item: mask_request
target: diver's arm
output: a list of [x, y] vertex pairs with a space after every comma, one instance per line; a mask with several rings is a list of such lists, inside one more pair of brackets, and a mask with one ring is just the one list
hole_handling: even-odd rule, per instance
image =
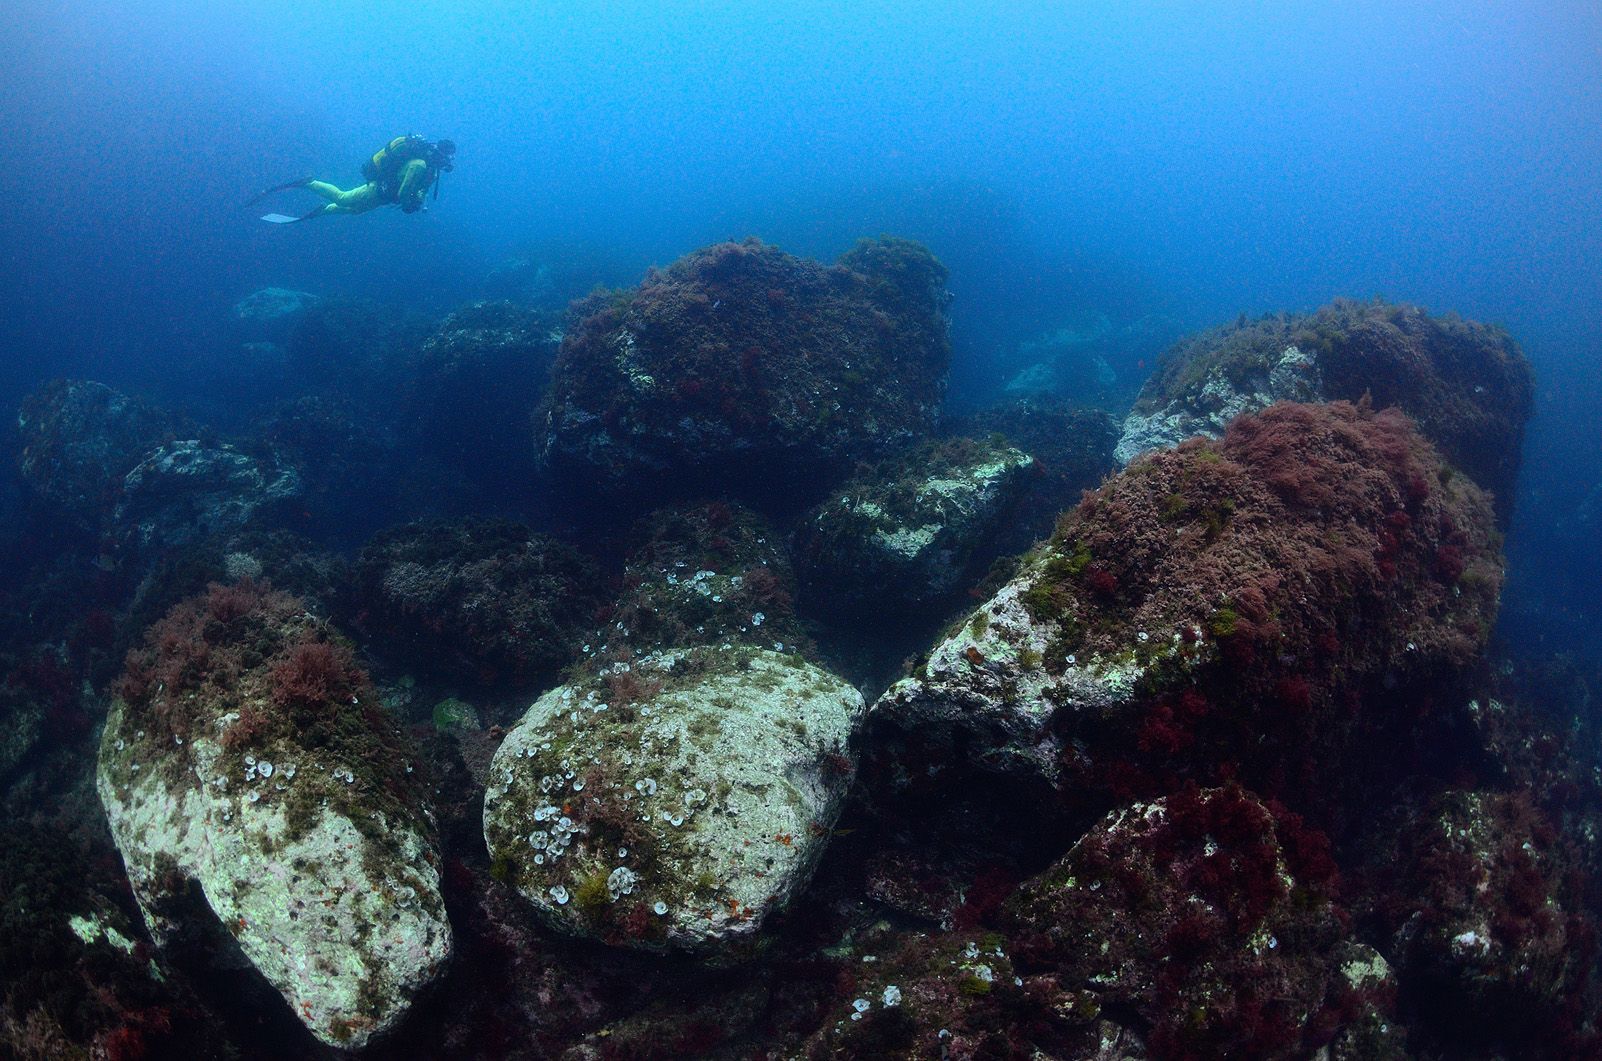
[[417, 211], [423, 207], [423, 200], [433, 176], [426, 162], [420, 159], [414, 159], [406, 163], [402, 170], [399, 191], [397, 199], [403, 210], [408, 213]]

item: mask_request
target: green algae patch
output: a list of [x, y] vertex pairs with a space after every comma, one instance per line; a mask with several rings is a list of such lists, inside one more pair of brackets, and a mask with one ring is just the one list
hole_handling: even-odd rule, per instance
[[452, 697], [441, 701], [434, 706], [432, 713], [432, 723], [438, 732], [447, 732], [476, 724], [477, 718], [476, 713], [471, 705], [459, 699]]

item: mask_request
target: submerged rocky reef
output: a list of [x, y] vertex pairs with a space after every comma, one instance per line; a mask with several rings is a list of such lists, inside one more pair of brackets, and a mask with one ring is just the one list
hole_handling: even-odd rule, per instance
[[943, 410], [950, 351], [944, 267], [921, 245], [885, 236], [820, 264], [753, 240], [699, 250], [629, 287], [571, 303], [475, 302], [439, 319], [278, 288], [239, 299], [225, 337], [277, 350], [272, 384], [216, 425], [92, 380], [49, 382], [17, 410], [15, 562], [0, 581], [0, 1057], [923, 1058], [1571, 1058], [1602, 1052], [1597, 937], [1602, 861], [1597, 674], [1570, 660], [1512, 660], [1494, 640], [1531, 374], [1512, 338], [1496, 328], [1375, 301], [1234, 323], [1178, 342], [1130, 410], [1038, 394], [981, 410]]

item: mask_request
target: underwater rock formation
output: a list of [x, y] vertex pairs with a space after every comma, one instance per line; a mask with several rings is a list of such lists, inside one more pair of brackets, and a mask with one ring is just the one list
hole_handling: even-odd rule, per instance
[[6, 780], [28, 757], [38, 746], [45, 735], [45, 725], [48, 706], [38, 698], [8, 680], [0, 683], [0, 781]]
[[1165, 798], [1119, 808], [1093, 827], [1060, 862], [1027, 884], [1007, 904], [1005, 918], [1016, 967], [1049, 977], [1064, 1006], [1088, 1018], [1102, 1012], [1137, 1016], [1154, 1057], [1299, 1057], [1328, 1044], [1344, 1029], [1347, 1040], [1364, 1040], [1358, 1056], [1382, 1056], [1401, 1047], [1402, 1031], [1388, 1016], [1396, 980], [1380, 954], [1351, 940], [1331, 896], [1336, 872], [1323, 837], [1237, 786], [1212, 789], [1186, 788]]
[[603, 603], [601, 576], [594, 563], [569, 546], [509, 521], [472, 518], [459, 521], [417, 523], [381, 532], [364, 547], [353, 569], [352, 622], [384, 652], [411, 665], [437, 670], [487, 685], [537, 682], [573, 659], [579, 640]]
[[206, 592], [211, 583], [231, 583], [246, 579], [263, 581], [298, 598], [308, 611], [322, 618], [332, 613], [338, 590], [345, 585], [349, 567], [343, 556], [322, 549], [308, 540], [285, 530], [251, 531], [207, 538], [185, 547], [166, 551], [143, 575], [124, 606], [117, 624], [120, 646], [116, 659], [143, 640], [145, 632], [183, 600]]
[[591, 492], [683, 498], [709, 485], [760, 507], [792, 508], [809, 503], [855, 460], [877, 458], [932, 432], [950, 359], [944, 269], [921, 245], [898, 239], [863, 240], [832, 266], [793, 257], [756, 240], [721, 244], [690, 254], [663, 271], [652, 271], [635, 289], [596, 296], [579, 308], [585, 315], [567, 332], [537, 424], [543, 458], [556, 475]]
[[25, 480], [39, 494], [66, 511], [85, 528], [106, 531], [112, 544], [134, 553], [153, 554], [213, 535], [237, 532], [301, 492], [300, 473], [266, 446], [247, 452], [231, 444], [202, 439], [192, 424], [94, 382], [60, 380], [47, 385], [25, 402], [18, 421], [23, 443], [20, 469]]
[[785, 905], [806, 882], [836, 819], [854, 771], [848, 743], [863, 706], [860, 694], [845, 682], [793, 655], [737, 646], [670, 651], [604, 667], [542, 696], [508, 735], [494, 757], [484, 808], [484, 833], [496, 876], [522, 893], [553, 928], [619, 945], [649, 949], [723, 950], [754, 937], [768, 916]]
[[206, 1011], [187, 984], [152, 956], [148, 944], [120, 906], [125, 887], [114, 858], [107, 860], [101, 847], [82, 844], [55, 829], [16, 820], [0, 824], [0, 983], [0, 1056], [21, 1061], [90, 1058], [120, 1059], [221, 1057], [231, 1052], [222, 1022]]
[[1217, 328], [1183, 341], [1166, 354], [1162, 369], [1149, 380], [1125, 422], [1116, 453], [1119, 463], [1197, 435], [1217, 438], [1237, 415], [1256, 411], [1278, 401], [1356, 401], [1369, 394], [1376, 408], [1401, 407], [1452, 464], [1494, 495], [1500, 521], [1505, 525], [1512, 506], [1525, 424], [1533, 406], [1533, 382], [1530, 367], [1514, 340], [1499, 327], [1461, 320], [1454, 315], [1432, 317], [1416, 306], [1340, 300], [1312, 314], [1279, 315]]
[[996, 406], [952, 421], [947, 428], [957, 434], [980, 438], [997, 434], [1032, 457], [1035, 463], [1021, 499], [1011, 511], [994, 544], [996, 554], [1005, 555], [1023, 552], [1050, 534], [1060, 513], [1076, 505], [1085, 489], [1094, 489], [1115, 466], [1113, 452], [1120, 430], [1118, 421], [1104, 410], [1081, 408], [1047, 397], [1032, 397]]
[[190, 439], [167, 443], [154, 450], [122, 479], [118, 499], [110, 517], [110, 530], [120, 546], [136, 553], [154, 554], [213, 536], [240, 531], [271, 508], [297, 497], [302, 487], [299, 472], [270, 453], [259, 456], [248, 454], [231, 445]]
[[1390, 884], [1372, 897], [1382, 914], [1381, 923], [1393, 933], [1390, 953], [1422, 1006], [1459, 1044], [1481, 1046], [1489, 1039], [1516, 1053], [1538, 1046], [1558, 1056], [1585, 1056], [1595, 1049], [1595, 1031], [1590, 1031], [1589, 1049], [1580, 1046], [1587, 997], [1597, 991], [1595, 894], [1587, 894], [1588, 878], [1575, 864], [1570, 842], [1524, 792], [1446, 791], [1409, 819], [1397, 837], [1379, 855]]
[[829, 612], [885, 615], [938, 605], [982, 575], [995, 555], [987, 548], [1024, 489], [1035, 464], [1029, 455], [1000, 441], [954, 438], [924, 445], [835, 488], [828, 500], [807, 514], [793, 537], [793, 550], [806, 601]]
[[174, 609], [130, 656], [102, 736], [96, 786], [150, 932], [161, 944], [223, 930], [315, 1036], [331, 1044], [356, 1048], [400, 1020], [414, 994], [437, 976], [450, 951], [451, 935], [439, 889], [440, 863], [426, 791], [414, 757], [348, 649], [293, 598], [250, 581], [218, 586]]
[[780, 651], [804, 651], [811, 646], [794, 611], [795, 578], [777, 535], [758, 515], [741, 506], [719, 501], [696, 506], [663, 508], [644, 517], [632, 531], [636, 544], [626, 560], [622, 595], [606, 613], [604, 627], [595, 634], [592, 646], [621, 659], [667, 649], [740, 643]]
[[277, 287], [266, 287], [253, 292], [233, 305], [233, 316], [243, 332], [252, 339], [278, 342], [285, 338], [307, 310], [321, 301], [321, 297], [307, 292]]
[[503, 492], [509, 483], [528, 482], [534, 475], [535, 461], [530, 439], [532, 430], [531, 411], [542, 396], [561, 336], [559, 315], [522, 307], [509, 302], [479, 302], [456, 310], [423, 342], [413, 405], [421, 444], [458, 474]]
[[24, 401], [17, 421], [21, 445], [19, 468], [24, 479], [33, 490], [72, 515], [94, 525], [114, 504], [122, 479], [153, 450], [185, 427], [178, 419], [149, 404], [92, 381], [62, 379], [47, 384]]
[[1489, 500], [1466, 476], [1455, 475], [1401, 413], [1338, 404], [1281, 404], [1235, 421], [1220, 442], [1196, 440], [1147, 456], [1085, 498], [1014, 578], [932, 651], [918, 672], [889, 689], [870, 714], [880, 756], [906, 781], [957, 764], [1038, 779], [1072, 790], [1149, 794], [1183, 777], [1239, 776], [1275, 795], [1335, 784], [1358, 737], [1375, 742], [1418, 719], [1418, 709], [1394, 709], [1409, 688], [1450, 680], [1483, 649], [1496, 609], [1503, 568]]
[[1114, 1061], [1144, 1059], [1147, 1055], [1138, 1035], [1101, 1016], [1093, 1006], [1082, 1006], [1079, 996], [1062, 991], [1050, 977], [1026, 976], [1015, 966], [1004, 939], [989, 931], [911, 935], [888, 953], [872, 954], [873, 961], [849, 970], [851, 989], [796, 1056], [812, 1059], [886, 1059], [1026, 1057], [1094, 1057]]

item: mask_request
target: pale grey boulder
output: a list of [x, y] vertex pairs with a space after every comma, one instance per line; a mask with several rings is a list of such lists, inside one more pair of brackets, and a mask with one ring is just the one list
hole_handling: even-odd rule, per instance
[[351, 765], [314, 748], [276, 750], [273, 759], [225, 750], [221, 738], [239, 719], [237, 712], [221, 715], [205, 736], [165, 740], [171, 754], [152, 753], [152, 734], [136, 727], [119, 701], [111, 710], [100, 747], [97, 789], [148, 928], [159, 945], [180, 934], [202, 932], [208, 919], [192, 904], [195, 887], [220, 926], [317, 1039], [342, 1048], [357, 1049], [398, 1022], [416, 993], [436, 977], [449, 957], [452, 936], [439, 889], [440, 859], [427, 815], [387, 815], [375, 808], [358, 822], [319, 793], [331, 786], [353, 787]]
[[509, 733], [493, 759], [483, 823], [494, 874], [523, 894], [546, 922], [562, 932], [644, 949], [721, 950], [752, 938], [769, 915], [783, 907], [808, 880], [841, 809], [853, 773], [848, 744], [864, 704], [856, 688], [797, 656], [746, 647], [662, 651], [617, 665], [544, 694]]

